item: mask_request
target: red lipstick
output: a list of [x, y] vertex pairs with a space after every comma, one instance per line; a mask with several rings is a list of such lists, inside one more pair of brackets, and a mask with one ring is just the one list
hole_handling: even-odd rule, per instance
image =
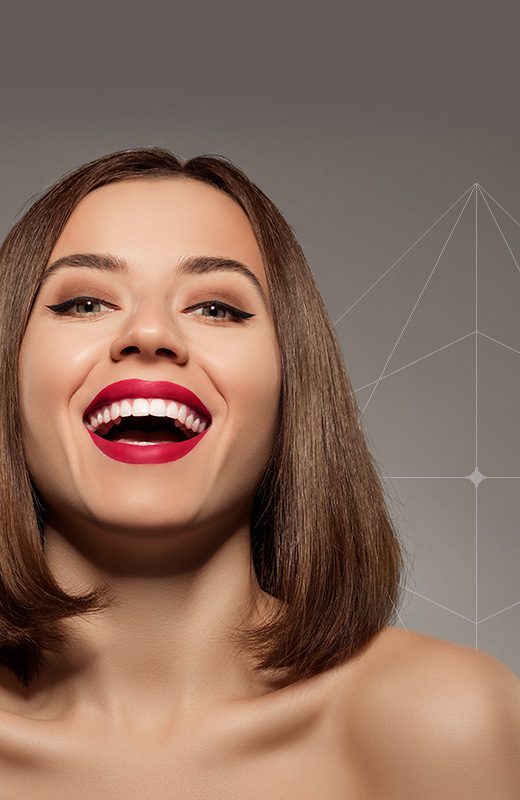
[[211, 414], [199, 397], [189, 389], [173, 382], [130, 379], [115, 382], [105, 387], [94, 397], [85, 410], [83, 418], [85, 422], [97, 409], [120, 400], [141, 397], [145, 399], [156, 398], [176, 401], [188, 405], [207, 422], [207, 427], [203, 432], [181, 442], [165, 442], [143, 445], [136, 445], [105, 439], [87, 428], [86, 429], [95, 445], [106, 455], [115, 460], [126, 463], [141, 464], [163, 463], [177, 460], [191, 451], [207, 433], [211, 424]]
[[169, 381], [157, 381], [134, 379], [128, 379], [115, 382], [103, 388], [94, 398], [84, 411], [84, 420], [96, 410], [102, 406], [127, 398], [161, 398], [176, 401], [187, 404], [196, 411], [209, 422], [211, 421], [211, 414], [197, 395], [190, 390], [183, 386]]

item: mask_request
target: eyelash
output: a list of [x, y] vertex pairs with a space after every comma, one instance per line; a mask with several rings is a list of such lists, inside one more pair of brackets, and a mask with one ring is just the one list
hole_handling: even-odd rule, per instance
[[[92, 301], [110, 306], [111, 304], [99, 298], [90, 296], [79, 296], [63, 302], [59, 304], [46, 306], [48, 308], [57, 315], [82, 316], [95, 316], [95, 314], [78, 315], [74, 314], [68, 314], [69, 309], [88, 301]], [[189, 306], [188, 310], [213, 306], [225, 309], [232, 317], [231, 322], [235, 322], [242, 323], [249, 318], [255, 315], [235, 308], [227, 304], [214, 300], [209, 300], [193, 306]], [[224, 322], [227, 321], [214, 317], [207, 317], [205, 318], [213, 319]]]

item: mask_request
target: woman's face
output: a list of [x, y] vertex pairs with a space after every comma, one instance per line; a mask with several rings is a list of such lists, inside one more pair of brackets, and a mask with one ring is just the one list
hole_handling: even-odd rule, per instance
[[[247, 520], [254, 494], [265, 468], [278, 426], [278, 404], [281, 382], [279, 349], [268, 300], [264, 301], [254, 282], [238, 272], [227, 269], [181, 274], [178, 267], [188, 257], [207, 256], [238, 261], [254, 273], [267, 299], [268, 289], [260, 251], [247, 216], [232, 198], [203, 182], [177, 177], [129, 180], [100, 187], [85, 197], [73, 211], [51, 254], [47, 267], [58, 259], [75, 254], [109, 255], [127, 263], [126, 272], [67, 264], [54, 271], [39, 289], [22, 343], [19, 360], [20, 409], [25, 453], [31, 477], [49, 511], [48, 524], [61, 526], [70, 533], [88, 525], [98, 530], [131, 531], [138, 537], [160, 530], [186, 532], [199, 525], [222, 530]], [[182, 457], [160, 463], [130, 463], [110, 457], [96, 446], [84, 422], [84, 411], [104, 386], [126, 379], [173, 382], [194, 392], [211, 413], [211, 423], [194, 448]], [[218, 301], [253, 315], [241, 323], [221, 307], [200, 307], [207, 301]], [[78, 302], [60, 315], [47, 308], [79, 296], [93, 298], [93, 302]]]

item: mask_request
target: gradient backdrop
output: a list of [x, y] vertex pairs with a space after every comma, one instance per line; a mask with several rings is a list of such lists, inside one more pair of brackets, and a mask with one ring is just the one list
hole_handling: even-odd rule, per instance
[[520, 426], [518, 413], [520, 350], [520, 114], [518, 96], [518, 14], [513, 3], [480, 8], [474, 3], [332, 5], [323, 2], [313, 9], [259, 4], [192, 5], [191, 11], [150, 2], [133, 13], [129, 7], [59, 4], [3, 10], [0, 28], [0, 232], [2, 238], [30, 201], [66, 171], [109, 151], [141, 145], [162, 145], [182, 157], [218, 152], [238, 163], [281, 209], [302, 243], [327, 305], [363, 415], [366, 433], [384, 482], [390, 508], [410, 557], [398, 625], [490, 652], [520, 675]]

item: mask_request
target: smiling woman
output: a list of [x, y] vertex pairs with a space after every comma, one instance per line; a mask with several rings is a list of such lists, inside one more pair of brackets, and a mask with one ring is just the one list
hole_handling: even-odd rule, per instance
[[[257, 644], [263, 667], [291, 669], [297, 675], [313, 675], [353, 655], [376, 635], [396, 611], [401, 564], [400, 549], [386, 509], [377, 473], [361, 432], [356, 404], [321, 296], [295, 237], [275, 206], [233, 163], [221, 157], [200, 157], [184, 162], [158, 147], [109, 154], [68, 174], [36, 201], [7, 237], [0, 252], [2, 268], [0, 276], [1, 376], [6, 413], [1, 418], [4, 523], [1, 532], [15, 558], [2, 564], [4, 591], [14, 618], [3, 623], [5, 663], [28, 683], [40, 664], [41, 648], [60, 644], [58, 620], [96, 607], [104, 592], [70, 597], [55, 585], [42, 556], [36, 525], [43, 531], [48, 503], [23, 460], [26, 448], [19, 413], [19, 390], [13, 354], [23, 347], [31, 358], [27, 327], [30, 316], [43, 320], [34, 336], [51, 335], [61, 364], [70, 340], [70, 366], [86, 337], [99, 338], [106, 349], [122, 333], [133, 344], [129, 328], [139, 293], [157, 291], [162, 301], [172, 297], [167, 279], [170, 272], [182, 296], [172, 300], [187, 314], [183, 298], [216, 300], [214, 288], [248, 304], [242, 311], [266, 314], [272, 306], [272, 322], [281, 357], [280, 413], [269, 463], [262, 469], [251, 516], [251, 551], [258, 580], [264, 591], [284, 601], [277, 620], [246, 638]], [[187, 203], [177, 209], [167, 208], [167, 189], [181, 186], [221, 197], [247, 215], [259, 250], [252, 260], [263, 266], [267, 306], [254, 297], [262, 282], [254, 275], [249, 290], [244, 268], [234, 261], [229, 227], [216, 243], [221, 252], [207, 251], [208, 228], [201, 242], [186, 232]], [[155, 204], [168, 210], [160, 235], [175, 235], [184, 228], [184, 241], [178, 242], [179, 258], [169, 249], [166, 268], [151, 289], [151, 253], [130, 286], [121, 250], [109, 252], [106, 209], [118, 206], [136, 217], [116, 223], [126, 227], [114, 245], [131, 255], [153, 214], [145, 188], [163, 189]], [[157, 355], [123, 367], [108, 363], [103, 372], [95, 358], [92, 369], [85, 368], [86, 396], [100, 384], [96, 374], [111, 377], [178, 377], [185, 369]], [[238, 335], [239, 324], [199, 314], [190, 323], [199, 352], [210, 341], [216, 349], [236, 350], [236, 341], [255, 335], [250, 330]], [[97, 254], [78, 255], [78, 236], [69, 218], [82, 201], [85, 213], [83, 233], [95, 222]], [[89, 297], [90, 311], [74, 294], [93, 285], [113, 308], [98, 312]], [[192, 228], [204, 222], [202, 194], [193, 198], [198, 214]], [[43, 419], [50, 409], [41, 396], [32, 399]], [[133, 207], [126, 192], [129, 179], [138, 190]], [[76, 316], [66, 316], [64, 304], [75, 301]], [[32, 579], [24, 580], [15, 565], [24, 566]], [[47, 306], [64, 316], [52, 319]], [[248, 432], [255, 419], [248, 413]], [[127, 328], [121, 332], [121, 315]]]
[[[0, 768], [2, 780], [25, 797], [74, 796], [79, 779], [87, 795], [163, 798], [175, 791], [183, 796], [313, 798], [365, 797], [369, 787], [385, 786], [393, 768], [369, 743], [385, 735], [372, 699], [377, 685], [382, 720], [392, 719], [397, 675], [427, 675], [422, 651], [433, 665], [447, 646], [394, 628], [404, 561], [338, 344], [317, 285], [292, 230], [274, 204], [228, 158], [202, 155], [183, 162], [162, 148], [139, 148], [106, 155], [69, 173], [43, 194], [11, 229], [0, 250], [0, 645]], [[467, 662], [460, 648], [451, 663]]]

